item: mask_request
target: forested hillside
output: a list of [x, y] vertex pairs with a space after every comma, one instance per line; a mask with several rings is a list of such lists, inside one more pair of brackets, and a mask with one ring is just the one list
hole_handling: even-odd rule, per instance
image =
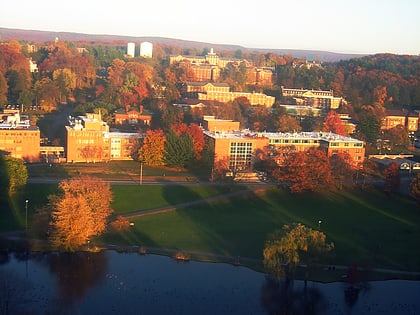
[[383, 105], [387, 108], [406, 108], [410, 109], [420, 107], [420, 56], [395, 55], [389, 54], [379, 54], [377, 55], [368, 56], [332, 63], [324, 63], [321, 67], [313, 66], [309, 69], [305, 66], [294, 67], [291, 61], [287, 64], [278, 66], [277, 70], [278, 76], [278, 85], [283, 85], [287, 87], [297, 87], [311, 89], [321, 89], [328, 90], [332, 89], [337, 95], [344, 96], [356, 109], [363, 105], [370, 105], [378, 101], [379, 93], [384, 101]]

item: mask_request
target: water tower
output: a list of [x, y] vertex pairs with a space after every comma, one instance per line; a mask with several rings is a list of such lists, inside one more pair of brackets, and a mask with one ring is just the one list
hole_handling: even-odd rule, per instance
[[131, 42], [130, 41], [127, 45], [127, 55], [132, 58], [134, 58], [135, 54], [135, 43]]
[[146, 58], [152, 58], [153, 46], [153, 44], [149, 42], [142, 42], [140, 45], [140, 56]]

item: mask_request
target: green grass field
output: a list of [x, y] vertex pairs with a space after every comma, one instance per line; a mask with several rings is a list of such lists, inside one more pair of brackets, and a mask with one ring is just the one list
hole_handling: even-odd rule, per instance
[[115, 214], [122, 214], [142, 210], [157, 208], [186, 202], [196, 200], [204, 199], [213, 196], [236, 190], [241, 190], [245, 188], [242, 186], [191, 186], [174, 185], [168, 186], [158, 185], [147, 186], [149, 185], [137, 186], [118, 186], [116, 185], [111, 187], [114, 197], [112, 204], [112, 208], [115, 210]]
[[[352, 263], [367, 267], [379, 267], [420, 271], [419, 241], [420, 237], [420, 208], [412, 199], [397, 195], [389, 197], [377, 190], [364, 191], [291, 194], [280, 189], [272, 188], [261, 194], [256, 195], [250, 192], [240, 197], [231, 197], [216, 203], [187, 208], [168, 213], [151, 215], [133, 219], [135, 226], [121, 232], [109, 232], [96, 240], [100, 244], [133, 245], [196, 251], [261, 259], [265, 242], [269, 234], [289, 223], [299, 222], [315, 229], [319, 228], [327, 235], [327, 241], [336, 244], [332, 255], [325, 263], [348, 265]], [[202, 199], [237, 189], [244, 189], [239, 186], [179, 186], [165, 185], [145, 186], [112, 186], [114, 200], [112, 204], [116, 214], [120, 214], [177, 204], [192, 200]], [[47, 195], [57, 192], [57, 185], [47, 184], [28, 184], [26, 192], [14, 198], [10, 212], [3, 210], [0, 216], [0, 227], [2, 231], [24, 228], [25, 200], [29, 199], [29, 222], [37, 207], [44, 205], [47, 201]]]
[[[234, 198], [221, 203], [179, 210], [170, 213], [147, 216], [133, 220], [135, 226], [123, 232], [106, 234], [100, 239], [106, 243], [128, 245], [139, 245], [162, 248], [176, 248], [180, 250], [197, 250], [231, 256], [251, 257], [261, 259], [264, 245], [268, 235], [285, 224], [296, 222], [300, 222], [315, 229], [319, 228], [327, 235], [327, 241], [335, 244], [334, 255], [325, 263], [346, 265], [353, 263], [367, 267], [379, 267], [409, 270], [419, 270], [420, 260], [418, 245], [420, 238], [420, 209], [412, 200], [399, 196], [386, 197], [382, 192], [373, 190], [368, 192], [347, 192], [293, 195], [277, 189], [273, 189], [262, 195]], [[322, 221], [319, 227], [318, 220]]]

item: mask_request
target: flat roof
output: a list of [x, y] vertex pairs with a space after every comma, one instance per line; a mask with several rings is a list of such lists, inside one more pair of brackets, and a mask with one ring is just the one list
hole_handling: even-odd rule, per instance
[[226, 131], [222, 132], [212, 131], [204, 131], [206, 135], [215, 138], [229, 138], [236, 139], [257, 138], [280, 139], [309, 139], [322, 140], [330, 142], [345, 142], [362, 143], [363, 141], [349, 137], [343, 136], [336, 134], [328, 132], [291, 132], [287, 133], [279, 132], [259, 132], [244, 130], [239, 131]]

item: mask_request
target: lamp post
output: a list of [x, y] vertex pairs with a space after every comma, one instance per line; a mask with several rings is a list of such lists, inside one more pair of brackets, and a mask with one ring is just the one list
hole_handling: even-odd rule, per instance
[[141, 186], [143, 183], [143, 162], [140, 162], [140, 182], [139, 182]]
[[321, 220], [318, 220], [318, 228], [320, 231], [320, 227], [322, 222]]
[[27, 234], [28, 228], [28, 204], [29, 200], [27, 198], [25, 201], [25, 230]]

